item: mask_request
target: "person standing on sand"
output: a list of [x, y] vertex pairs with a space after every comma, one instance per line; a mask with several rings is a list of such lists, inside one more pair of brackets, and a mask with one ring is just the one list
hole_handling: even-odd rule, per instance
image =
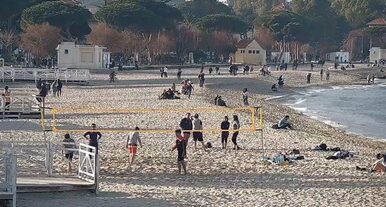
[[249, 106], [248, 97], [249, 99], [249, 93], [247, 88], [244, 88], [242, 95], [243, 101], [244, 106]]
[[239, 120], [237, 115], [234, 115], [233, 117], [233, 121], [232, 126], [233, 124], [233, 130], [232, 141], [234, 145], [234, 150], [238, 150], [242, 149], [238, 146], [237, 142], [237, 138], [239, 133], [240, 125]]
[[216, 65], [215, 70], [216, 75], [217, 75], [221, 74], [219, 72], [220, 69], [218, 65], [217, 67]]
[[320, 73], [321, 82], [323, 80], [323, 76], [324, 72], [323, 68], [321, 68]]
[[181, 174], [181, 168], [183, 168], [185, 176], [187, 173], [185, 157], [186, 159], [186, 144], [185, 140], [183, 136], [181, 136], [181, 130], [177, 129], [179, 130], [175, 130], [176, 137], [176, 141], [174, 147], [173, 145], [172, 150], [173, 152], [176, 148], [177, 150], [177, 157], [178, 173]]
[[202, 122], [199, 118], [199, 115], [197, 114], [194, 115], [193, 124], [193, 135], [194, 145], [194, 149], [197, 150], [197, 141], [201, 142], [203, 150], [204, 148], [204, 151], [206, 147], [205, 146], [203, 139], [203, 134], [202, 129], [203, 131], [203, 126]]
[[222, 121], [221, 124], [221, 128], [222, 132], [221, 133], [221, 137], [222, 149], [226, 149], [227, 145], [227, 141], [229, 136], [229, 131], [228, 131], [230, 127], [230, 124], [228, 120], [228, 116], [226, 116], [225, 115], [223, 123]]
[[65, 134], [64, 136], [64, 140], [61, 142], [63, 142], [64, 152], [65, 157], [68, 163], [68, 167], [67, 171], [69, 174], [72, 170], [71, 164], [73, 159], [74, 152], [76, 149], [75, 141], [71, 138], [70, 139], [70, 134]]
[[202, 72], [200, 72], [199, 76], [198, 74], [199, 82], [199, 86], [202, 87], [203, 87], [205, 80], [205, 74]]
[[194, 89], [192, 84], [191, 81], [187, 81], [186, 87], [188, 98], [189, 100], [192, 94], [192, 92]]
[[311, 79], [311, 75], [313, 74], [309, 73], [307, 75], [307, 84], [310, 84]]
[[179, 66], [177, 73], [177, 80], [180, 80], [181, 79], [182, 71], [180, 67]]
[[63, 84], [61, 80], [59, 78], [57, 81], [57, 94], [58, 96], [62, 96], [62, 92]]
[[[186, 143], [185, 144], [185, 148], [187, 147], [191, 132], [193, 128], [192, 120], [191, 118], [191, 114], [187, 112], [186, 117], [184, 117], [180, 122], [180, 128], [181, 128], [183, 132], [183, 136]], [[186, 156], [186, 148], [185, 150], [185, 158]]]
[[161, 78], [165, 77], [164, 76], [164, 67], [161, 67], [160, 72]]
[[138, 145], [139, 144], [142, 149], [142, 143], [139, 134], [138, 129], [139, 131], [139, 127], [135, 127], [135, 131], [130, 133], [128, 136], [126, 144], [126, 148], [130, 154], [131, 155], [130, 164], [133, 164], [135, 157], [137, 153], [137, 149]]
[[164, 77], [168, 77], [168, 69], [166, 65], [163, 70], [164, 76]]
[[329, 81], [330, 77], [330, 72], [328, 68], [326, 71], [326, 81]]
[[85, 138], [89, 141], [89, 145], [95, 147], [96, 151], [95, 152], [97, 156], [98, 152], [99, 140], [102, 138], [102, 134], [98, 131], [96, 131], [96, 125], [94, 122], [92, 125], [92, 130], [85, 133], [83, 136]]

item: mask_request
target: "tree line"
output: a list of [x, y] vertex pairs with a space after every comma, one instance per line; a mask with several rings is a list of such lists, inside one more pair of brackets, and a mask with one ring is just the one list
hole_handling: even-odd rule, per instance
[[94, 14], [80, 5], [54, 0], [0, 0], [1, 5], [0, 10], [0, 43], [2, 47], [2, 56], [8, 61], [14, 61], [18, 58], [13, 50], [20, 48], [38, 58], [44, 58], [48, 56], [55, 56], [55, 47], [62, 41], [75, 41], [79, 43], [86, 43], [102, 45], [107, 47], [117, 59], [124, 61], [134, 57], [143, 63], [184, 62], [189, 52], [194, 52], [196, 59], [203, 59], [209, 58], [214, 61], [225, 61], [230, 53], [235, 51], [235, 33], [245, 37], [260, 39], [264, 47], [270, 50], [288, 50], [297, 55], [304, 52], [321, 55], [327, 52], [343, 49], [358, 53], [357, 58], [365, 58], [364, 48], [358, 49], [359, 41], [373, 39], [372, 44], [385, 44], [385, 28], [366, 28], [368, 22], [385, 14], [385, 6], [386, 0], [293, 0], [289, 2], [284, 0], [228, 0], [228, 6], [215, 0], [169, 1], [147, 0], [117, 0], [109, 1]]

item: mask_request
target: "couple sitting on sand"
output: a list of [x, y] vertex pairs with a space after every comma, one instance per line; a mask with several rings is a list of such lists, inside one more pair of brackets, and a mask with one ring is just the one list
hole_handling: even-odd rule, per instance
[[214, 100], [215, 100], [215, 105], [221, 106], [225, 106], [226, 107], [227, 106], [225, 102], [222, 98], [221, 96], [217, 95]]
[[383, 173], [386, 172], [386, 154], [384, 154], [378, 153], [376, 156], [376, 162], [372, 165], [371, 169], [361, 168], [363, 167], [356, 166], [356, 170], [364, 171], [375, 172]]
[[292, 125], [289, 120], [290, 119], [289, 115], [287, 115], [279, 121], [278, 124], [275, 124], [271, 127], [274, 129], [289, 129], [293, 130], [294, 129]]
[[169, 90], [164, 89], [163, 93], [160, 95], [159, 99], [180, 99], [180, 97], [179, 97], [175, 94], [171, 88], [167, 89]]

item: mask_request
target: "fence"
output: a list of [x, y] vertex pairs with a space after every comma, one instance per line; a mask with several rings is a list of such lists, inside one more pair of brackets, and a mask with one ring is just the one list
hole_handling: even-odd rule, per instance
[[0, 77], [3, 83], [7, 80], [13, 82], [16, 80], [34, 80], [35, 82], [40, 78], [44, 80], [51, 80], [60, 79], [66, 82], [76, 81], [79, 82], [85, 82], [89, 81], [90, 77], [90, 73], [88, 69], [48, 69], [26, 68], [0, 68]]
[[13, 207], [16, 207], [16, 157], [13, 152], [11, 148], [1, 155], [0, 156], [0, 200], [3, 200], [9, 204]]

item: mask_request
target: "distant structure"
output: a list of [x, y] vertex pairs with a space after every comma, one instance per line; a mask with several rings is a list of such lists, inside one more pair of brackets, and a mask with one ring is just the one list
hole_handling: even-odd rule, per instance
[[278, 3], [272, 7], [271, 11], [274, 13], [279, 13], [284, 11], [288, 11], [290, 9], [289, 4], [287, 1], [283, 0], [282, 2]]
[[372, 21], [368, 23], [367, 22], [368, 27], [372, 28], [375, 27], [386, 27], [386, 19], [382, 18], [378, 18], [376, 19], [375, 19]]
[[241, 39], [236, 45], [237, 50], [235, 54], [233, 59], [235, 64], [241, 64], [260, 65], [265, 65], [266, 63], [266, 50], [254, 39]]
[[63, 42], [57, 46], [57, 52], [58, 68], [66, 68], [97, 69], [108, 68], [110, 57], [110, 53], [106, 51], [105, 47], [90, 45], [77, 45], [73, 42]]
[[349, 52], [339, 51], [340, 52], [336, 52], [328, 53], [327, 56], [327, 60], [328, 60], [339, 63], [348, 63], [350, 60], [350, 54]]
[[378, 63], [382, 60], [386, 60], [386, 49], [383, 49], [379, 47], [372, 47], [370, 50], [370, 56], [369, 61], [372, 63]]

